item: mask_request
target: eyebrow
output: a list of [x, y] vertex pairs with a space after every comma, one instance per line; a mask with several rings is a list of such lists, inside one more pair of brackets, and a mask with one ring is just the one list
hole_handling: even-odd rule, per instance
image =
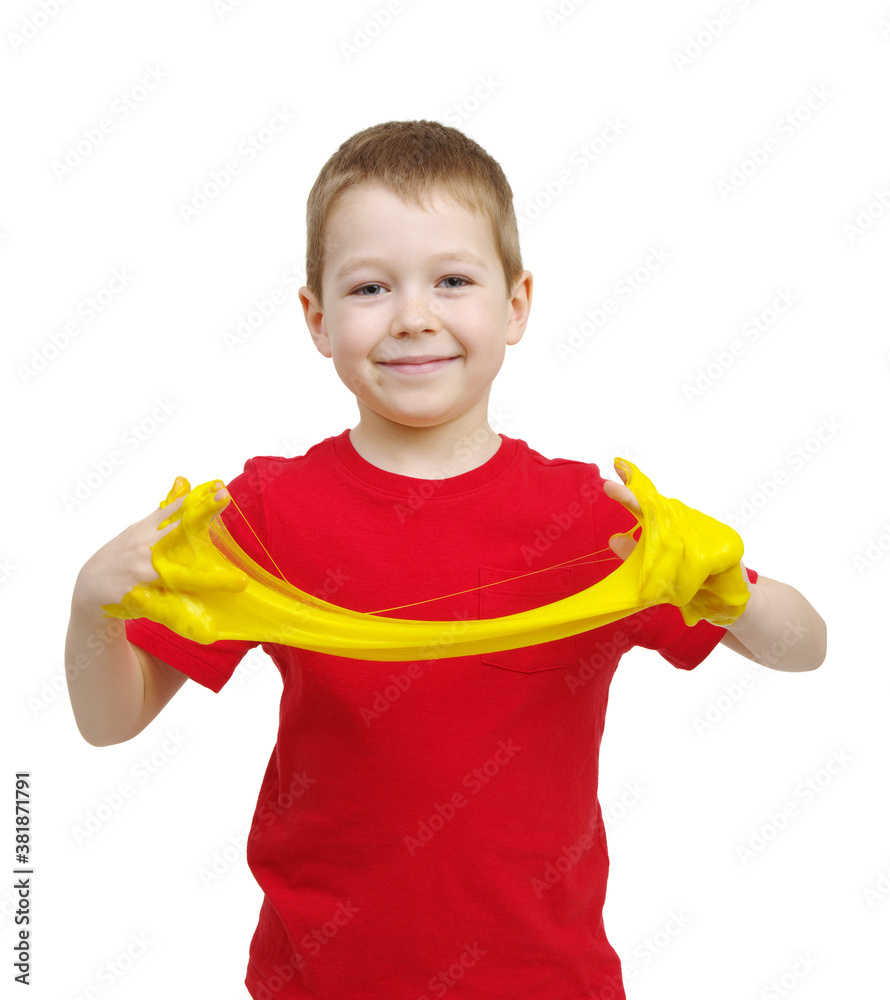
[[[429, 259], [435, 263], [445, 263], [451, 261], [470, 264], [487, 270], [486, 262], [468, 250], [456, 250], [454, 251], [446, 251], [432, 255]], [[376, 268], [385, 266], [387, 262], [384, 258], [372, 257], [354, 257], [347, 260], [335, 275], [335, 280], [345, 277], [364, 267]]]

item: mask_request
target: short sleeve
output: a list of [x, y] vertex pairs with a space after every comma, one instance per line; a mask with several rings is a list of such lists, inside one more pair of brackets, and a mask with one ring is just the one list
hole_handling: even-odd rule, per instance
[[[701, 663], [717, 645], [726, 633], [726, 629], [701, 620], [693, 626], [686, 626], [679, 608], [668, 604], [654, 606], [632, 616], [625, 621], [630, 644], [655, 650], [672, 665], [680, 669], [691, 670]], [[745, 566], [750, 583], [756, 583], [758, 575], [756, 571]]]
[[[223, 640], [205, 645], [182, 637], [165, 626], [144, 618], [125, 621], [126, 639], [218, 694], [231, 677], [239, 662], [250, 649], [260, 644], [256, 641]], [[246, 462], [242, 473], [227, 483], [227, 488], [234, 502], [230, 502], [220, 515], [226, 527], [244, 551], [262, 565], [267, 565], [268, 561], [253, 531], [266, 543], [266, 522], [262, 499], [261, 484], [256, 464], [252, 458]]]

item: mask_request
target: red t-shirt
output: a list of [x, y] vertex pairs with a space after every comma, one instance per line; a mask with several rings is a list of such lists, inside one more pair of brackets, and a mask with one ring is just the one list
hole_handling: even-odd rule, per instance
[[[263, 643], [284, 679], [278, 738], [264, 776], [247, 844], [247, 861], [265, 895], [251, 947], [245, 984], [254, 999], [413, 1000], [452, 995], [468, 998], [521, 997], [525, 1000], [569, 1000], [596, 995], [624, 998], [619, 958], [607, 940], [602, 921], [608, 866], [607, 844], [597, 795], [598, 759], [610, 681], [622, 653], [638, 644], [655, 650], [676, 667], [692, 669], [715, 647], [725, 631], [704, 622], [686, 628], [678, 609], [663, 604], [602, 628], [533, 647], [448, 659], [449, 632], [443, 629], [439, 655], [419, 662], [362, 661]], [[522, 441], [502, 435], [500, 450], [482, 466], [451, 478], [421, 480], [380, 470], [357, 454], [346, 430], [294, 458], [254, 457], [227, 487], [287, 579], [297, 587], [354, 610], [377, 611], [462, 591], [466, 593], [390, 612], [394, 617], [454, 620], [498, 617], [554, 601], [596, 583], [619, 565], [616, 559], [553, 569], [493, 588], [484, 585], [604, 549], [610, 536], [633, 525], [633, 515], [605, 495], [597, 465], [544, 457]], [[225, 641], [203, 647], [147, 620], [127, 622], [128, 639], [215, 691], [221, 689], [246, 651], [258, 643]], [[242, 547], [267, 569], [273, 569], [231, 503], [221, 516]]]

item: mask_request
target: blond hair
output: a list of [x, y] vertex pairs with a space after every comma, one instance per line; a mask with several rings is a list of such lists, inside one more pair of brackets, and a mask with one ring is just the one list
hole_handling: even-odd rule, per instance
[[321, 302], [322, 276], [325, 259], [325, 240], [327, 224], [343, 193], [353, 186], [366, 182], [380, 182], [407, 201], [426, 208], [434, 194], [443, 194], [474, 212], [488, 217], [495, 248], [503, 267], [507, 297], [523, 271], [512, 190], [501, 167], [482, 147], [459, 130], [434, 121], [388, 121], [365, 129], [343, 142], [322, 168], [310, 192], [307, 203], [306, 282]]

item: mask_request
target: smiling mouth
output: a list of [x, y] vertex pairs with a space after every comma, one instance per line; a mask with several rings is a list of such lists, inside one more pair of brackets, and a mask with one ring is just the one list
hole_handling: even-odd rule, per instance
[[393, 361], [382, 361], [377, 363], [389, 370], [404, 374], [414, 375], [437, 371], [457, 360], [457, 356], [442, 357], [420, 356], [422, 357], [400, 359]]

